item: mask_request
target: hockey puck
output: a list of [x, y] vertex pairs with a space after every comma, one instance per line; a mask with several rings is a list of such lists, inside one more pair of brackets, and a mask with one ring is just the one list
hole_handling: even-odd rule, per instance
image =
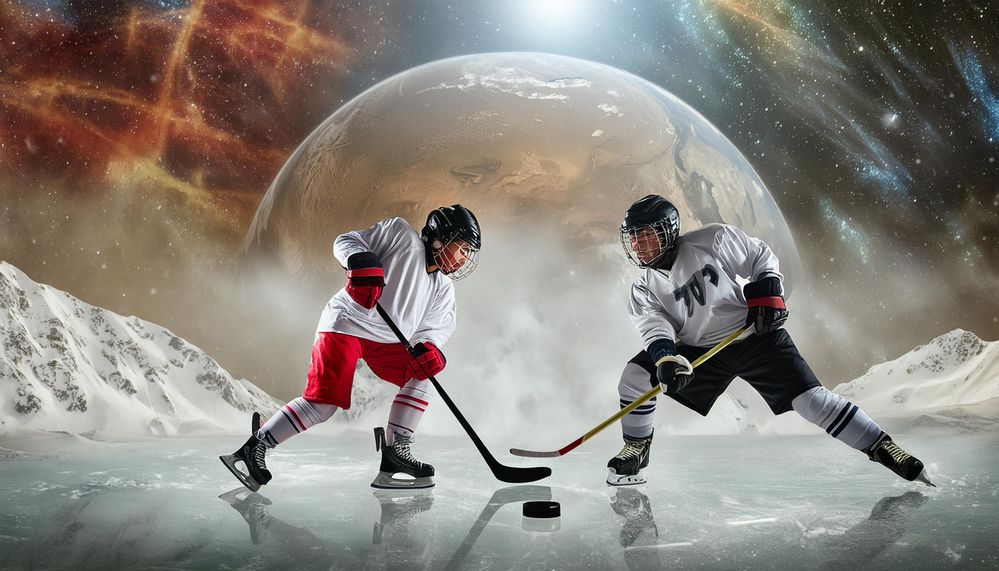
[[560, 517], [560, 504], [555, 501], [528, 501], [523, 504], [523, 516], [530, 518], [538, 518], [547, 519]]

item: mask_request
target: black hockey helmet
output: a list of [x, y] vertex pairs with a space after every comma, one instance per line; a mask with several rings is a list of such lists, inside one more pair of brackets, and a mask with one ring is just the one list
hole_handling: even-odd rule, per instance
[[621, 227], [621, 241], [627, 255], [632, 262], [641, 267], [655, 267], [670, 268], [675, 260], [680, 240], [679, 212], [673, 204], [660, 195], [647, 195], [630, 206]]
[[[420, 236], [426, 244], [428, 264], [436, 265], [445, 275], [457, 280], [469, 275], [477, 266], [478, 254], [481, 247], [481, 232], [476, 218], [472, 212], [458, 203], [449, 207], [440, 207], [430, 212]], [[457, 250], [449, 245], [455, 242], [463, 243]]]

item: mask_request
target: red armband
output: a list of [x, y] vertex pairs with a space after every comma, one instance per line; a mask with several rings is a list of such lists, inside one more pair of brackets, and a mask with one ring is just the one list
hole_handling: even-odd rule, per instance
[[766, 297], [757, 297], [748, 299], [747, 302], [749, 308], [758, 307], [768, 307], [782, 309], [786, 308], [783, 297], [779, 296], [768, 296]]

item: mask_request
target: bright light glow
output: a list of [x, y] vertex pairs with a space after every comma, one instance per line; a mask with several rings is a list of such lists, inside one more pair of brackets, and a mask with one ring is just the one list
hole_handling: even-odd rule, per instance
[[587, 3], [583, 0], [524, 0], [514, 5], [518, 15], [523, 21], [525, 26], [537, 33], [542, 33], [549, 36], [562, 36], [573, 33], [586, 19]]
[[899, 117], [898, 113], [889, 112], [883, 114], [881, 118], [881, 124], [886, 128], [894, 128], [899, 126]]
[[579, 3], [577, 0], [535, 0], [528, 3], [533, 11], [535, 16], [541, 19], [546, 23], [553, 24], [563, 23], [572, 19], [577, 10]]

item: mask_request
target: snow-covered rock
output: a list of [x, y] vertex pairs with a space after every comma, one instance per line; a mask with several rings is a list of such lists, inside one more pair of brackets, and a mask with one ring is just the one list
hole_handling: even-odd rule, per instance
[[837, 387], [836, 391], [871, 411], [908, 412], [975, 404], [999, 398], [999, 343], [983, 341], [970, 332], [959, 329], [942, 335], [896, 359], [873, 367], [860, 378]]
[[970, 332], [959, 329], [942, 335], [896, 359], [873, 367], [862, 377], [837, 387], [836, 391], [859, 404], [877, 419], [885, 419], [893, 426], [906, 429], [921, 428], [973, 431], [993, 430], [999, 427], [999, 342], [983, 341]]
[[249, 414], [256, 409], [267, 415], [280, 404], [251, 383], [235, 379], [206, 353], [162, 327], [135, 317], [125, 317], [83, 302], [57, 289], [36, 283], [12, 265], [0, 261], [0, 430], [28, 429], [82, 433], [97, 431], [113, 433], [170, 434], [200, 430], [247, 432]]
[[[859, 405], [888, 431], [923, 429], [971, 432], [996, 430], [999, 426], [999, 342], [983, 341], [971, 332], [957, 329], [936, 338], [893, 360], [872, 367], [861, 377], [832, 389]], [[775, 419], [767, 425], [766, 431], [782, 433], [810, 432], [818, 430], [793, 413]]]

